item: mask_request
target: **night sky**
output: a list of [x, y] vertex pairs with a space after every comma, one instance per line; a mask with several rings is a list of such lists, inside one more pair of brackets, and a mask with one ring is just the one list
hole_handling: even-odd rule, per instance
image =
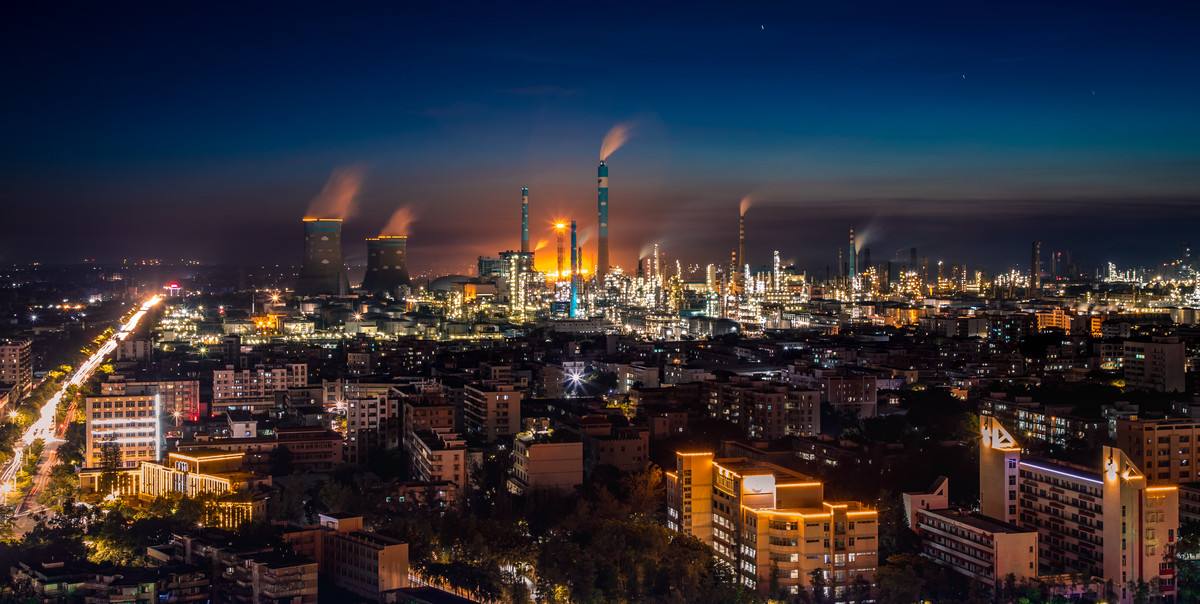
[[531, 187], [532, 240], [548, 239], [553, 218], [576, 217], [586, 237], [595, 231], [595, 173], [601, 139], [616, 124], [630, 124], [633, 137], [610, 159], [613, 259], [626, 267], [652, 242], [688, 262], [725, 262], [735, 242], [738, 200], [749, 194], [753, 202], [747, 219], [750, 261], [765, 264], [773, 248], [821, 275], [852, 226], [864, 235], [876, 261], [914, 245], [925, 255], [991, 269], [1027, 264], [1029, 241], [1041, 238], [1044, 250], [1068, 249], [1081, 263], [1162, 261], [1195, 236], [1200, 213], [1200, 5], [1186, 2], [1081, 3], [1073, 6], [961, 1], [918, 8], [895, 2], [718, 4], [600, 3], [392, 4], [375, 7], [211, 7], [175, 14], [170, 6], [94, 3], [37, 14], [4, 14], [0, 30], [5, 85], [0, 92], [0, 262], [149, 256], [223, 262], [298, 262], [302, 244], [300, 219], [334, 172], [360, 174], [362, 186], [346, 226], [346, 259], [362, 261], [361, 237], [378, 233], [394, 211], [405, 206], [417, 219], [409, 228], [412, 270], [464, 271], [478, 255], [518, 247], [520, 186]]

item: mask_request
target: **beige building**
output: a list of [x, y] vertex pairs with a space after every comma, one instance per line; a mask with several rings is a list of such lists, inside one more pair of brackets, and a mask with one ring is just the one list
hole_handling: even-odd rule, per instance
[[1035, 529], [1023, 528], [978, 514], [959, 510], [922, 508], [917, 510], [917, 520], [913, 528], [922, 536], [922, 554], [972, 579], [993, 587], [1001, 586], [1010, 575], [1017, 581], [1036, 578], [1038, 574], [1038, 533]]
[[916, 530], [917, 524], [917, 515], [920, 510], [939, 509], [949, 509], [949, 479], [944, 476], [939, 476], [927, 492], [902, 492], [902, 499], [905, 511], [906, 521], [909, 528]]
[[162, 436], [161, 405], [159, 395], [149, 389], [118, 395], [85, 397], [85, 435], [84, 467], [96, 468], [101, 466], [103, 446], [110, 445], [116, 447], [120, 455], [122, 467], [135, 468], [143, 461], [156, 461], [161, 458]]
[[300, 363], [274, 367], [259, 366], [252, 369], [236, 369], [230, 365], [213, 372], [213, 401], [219, 401], [230, 399], [266, 397], [277, 391], [304, 387], [308, 384], [306, 363]]
[[381, 601], [385, 592], [409, 587], [408, 545], [400, 541], [364, 530], [363, 517], [320, 514], [318, 526], [290, 530], [284, 533], [284, 540], [291, 544], [295, 552], [318, 561], [320, 575], [359, 597], [372, 601]]
[[420, 430], [414, 434], [413, 447], [410, 452], [415, 476], [419, 481], [427, 483], [448, 482], [461, 492], [469, 483], [466, 442], [455, 432], [437, 432], [430, 430]]
[[1200, 481], [1200, 471], [1196, 468], [1200, 460], [1200, 419], [1184, 418], [1156, 419], [1145, 419], [1134, 417], [1117, 419], [1117, 447], [1126, 452], [1135, 465], [1142, 469], [1148, 481], [1154, 484], [1180, 484]]
[[774, 464], [739, 458], [716, 459], [711, 452], [678, 452], [675, 471], [668, 472], [667, 524], [670, 529], [690, 534], [712, 547], [717, 558], [734, 570], [741, 585], [767, 595], [774, 585], [794, 595], [811, 588], [814, 573], [821, 573], [827, 597], [840, 602], [869, 601], [878, 555], [878, 513], [855, 502], [824, 501], [824, 484], [806, 476]]
[[475, 383], [464, 386], [464, 407], [463, 412], [465, 428], [468, 433], [477, 435], [489, 443], [501, 438], [512, 436], [521, 430], [521, 403], [524, 393], [514, 385], [503, 384]]
[[200, 399], [200, 385], [198, 380], [127, 380], [120, 376], [110, 376], [109, 380], [100, 384], [100, 395], [105, 396], [118, 396], [133, 392], [156, 392], [160, 397], [164, 419], [177, 426], [181, 421], [198, 421], [202, 414]]
[[32, 340], [5, 340], [0, 343], [0, 385], [10, 387], [15, 394], [10, 400], [14, 402], [26, 394], [32, 389], [33, 379], [32, 354]]
[[1120, 602], [1131, 602], [1134, 594], [1129, 586], [1142, 581], [1151, 586], [1151, 596], [1175, 596], [1174, 553], [1179, 526], [1179, 495], [1177, 486], [1149, 486], [1147, 477], [1121, 449], [1104, 445], [1097, 468], [1022, 456], [1019, 445], [996, 419], [984, 416], [981, 420], [980, 486], [981, 512], [996, 519], [1014, 515], [1016, 520], [1005, 520], [1024, 528], [1038, 531], [1040, 574], [1072, 573], [1113, 582]]
[[527, 423], [526, 430], [515, 436], [512, 457], [512, 466], [508, 483], [509, 491], [520, 494], [539, 489], [569, 491], [583, 483], [583, 444], [577, 434], [550, 428], [548, 420], [531, 418]]
[[1186, 352], [1184, 343], [1177, 338], [1161, 338], [1157, 337], [1148, 341], [1136, 340], [1125, 340], [1122, 364], [1127, 387], [1163, 392], [1184, 392], [1186, 388]]

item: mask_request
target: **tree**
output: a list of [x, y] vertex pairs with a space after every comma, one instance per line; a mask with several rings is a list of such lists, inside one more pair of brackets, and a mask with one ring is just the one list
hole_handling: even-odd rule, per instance
[[99, 478], [99, 491], [106, 495], [115, 492], [120, 485], [120, 471], [123, 466], [122, 452], [116, 442], [110, 440], [105, 442], [101, 445], [99, 466], [102, 471]]
[[271, 451], [270, 456], [270, 472], [272, 476], [284, 476], [292, 474], [294, 470], [292, 453], [288, 447], [284, 445], [280, 445]]

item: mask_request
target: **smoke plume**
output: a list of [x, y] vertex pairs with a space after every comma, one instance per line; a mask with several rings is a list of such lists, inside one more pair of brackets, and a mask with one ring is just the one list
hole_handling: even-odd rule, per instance
[[751, 196], [747, 195], [740, 200], [739, 207], [739, 216], [745, 216], [752, 204], [752, 200]]
[[416, 220], [415, 214], [409, 207], [405, 206], [398, 209], [394, 212], [380, 234], [393, 236], [400, 235], [409, 235], [411, 226]]
[[605, 161], [615, 152], [625, 144], [632, 134], [633, 128], [632, 123], [621, 123], [613, 126], [605, 136], [602, 142], [600, 153], [600, 160]]
[[348, 166], [335, 169], [331, 174], [320, 193], [311, 201], [306, 216], [317, 218], [336, 218], [345, 219], [349, 217], [353, 210], [354, 203], [363, 181], [365, 170], [360, 166]]

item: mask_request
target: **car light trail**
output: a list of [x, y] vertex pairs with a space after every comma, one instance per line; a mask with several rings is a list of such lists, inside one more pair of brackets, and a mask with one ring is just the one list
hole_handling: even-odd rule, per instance
[[[26, 430], [14, 451], [14, 456], [0, 474], [0, 482], [6, 484], [13, 479], [21, 466], [25, 447], [40, 439], [48, 442], [55, 438], [54, 430], [55, 426], [54, 420], [58, 404], [70, 386], [79, 386], [88, 380], [120, 343], [129, 337], [150, 309], [162, 301], [161, 296], [155, 295], [145, 301], [138, 310], [123, 323], [118, 331], [77, 368], [68, 380], [47, 401], [40, 409], [39, 417]], [[8, 488], [4, 487], [3, 492], [7, 495]]]

